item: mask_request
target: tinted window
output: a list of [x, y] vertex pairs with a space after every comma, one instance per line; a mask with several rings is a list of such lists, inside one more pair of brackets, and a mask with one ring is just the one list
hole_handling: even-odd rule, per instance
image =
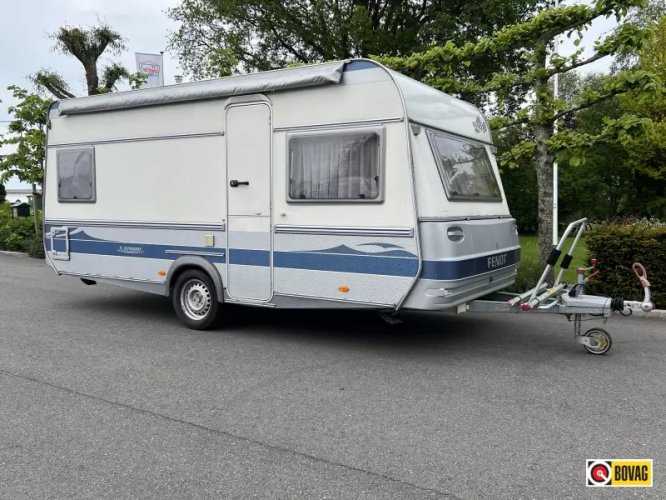
[[470, 200], [501, 201], [501, 194], [486, 148], [483, 144], [472, 142], [445, 134], [429, 130], [428, 135], [448, 197], [453, 200]]
[[57, 151], [58, 191], [58, 197], [60, 201], [94, 201], [95, 197], [94, 155], [94, 151], [92, 147], [89, 148], [63, 149]]

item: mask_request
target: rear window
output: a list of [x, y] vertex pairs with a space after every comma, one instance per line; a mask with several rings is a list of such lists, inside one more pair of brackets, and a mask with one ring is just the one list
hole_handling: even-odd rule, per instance
[[95, 202], [95, 196], [94, 147], [79, 147], [77, 148], [67, 148], [59, 149], [57, 153], [58, 197], [59, 201], [64, 202]]
[[450, 200], [471, 201], [501, 201], [501, 193], [485, 145], [429, 129], [427, 133], [447, 195]]

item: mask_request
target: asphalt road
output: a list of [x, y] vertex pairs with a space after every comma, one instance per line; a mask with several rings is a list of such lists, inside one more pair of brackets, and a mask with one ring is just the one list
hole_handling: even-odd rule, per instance
[[655, 487], [611, 492], [613, 498], [628, 496], [666, 497], [666, 320], [655, 318], [613, 318], [607, 326], [615, 340], [607, 356], [592, 356], [572, 343], [571, 328], [563, 317], [412, 314], [403, 325], [388, 326], [370, 312], [282, 311], [230, 307], [224, 329], [198, 333], [179, 326], [167, 299], [105, 286], [87, 287], [74, 278], [57, 278], [43, 262], [0, 254], [0, 498], [256, 497], [401, 498], [600, 498], [600, 492], [585, 488], [585, 458], [652, 458], [655, 462]]

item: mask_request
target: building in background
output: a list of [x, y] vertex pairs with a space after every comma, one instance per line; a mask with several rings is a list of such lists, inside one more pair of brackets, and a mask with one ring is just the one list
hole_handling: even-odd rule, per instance
[[[7, 187], [6, 190], [6, 202], [10, 203], [14, 203], [18, 201], [28, 203], [32, 206], [33, 202], [33, 192], [31, 188], [11, 188]], [[38, 193], [42, 194], [41, 191], [38, 187]]]

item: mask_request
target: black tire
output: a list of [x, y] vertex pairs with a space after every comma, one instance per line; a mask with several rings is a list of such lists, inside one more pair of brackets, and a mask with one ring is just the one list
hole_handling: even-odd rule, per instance
[[172, 293], [172, 303], [177, 317], [186, 327], [196, 330], [206, 330], [214, 327], [217, 323], [220, 312], [221, 305], [218, 301], [215, 285], [207, 273], [194, 269], [190, 269], [183, 272], [176, 280]]
[[600, 346], [592, 348], [587, 346], [584, 346], [588, 353], [598, 355], [604, 355], [611, 349], [612, 345], [612, 339], [609, 333], [605, 330], [601, 328], [593, 328], [584, 333], [586, 337], [594, 338], [600, 342]]

